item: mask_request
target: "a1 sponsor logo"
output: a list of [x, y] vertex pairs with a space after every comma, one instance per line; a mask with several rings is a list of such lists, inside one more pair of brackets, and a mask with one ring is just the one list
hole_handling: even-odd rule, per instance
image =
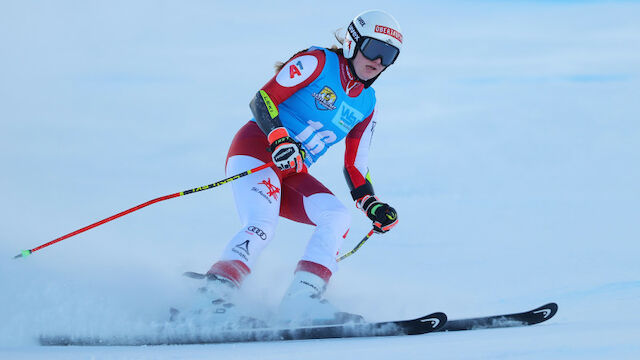
[[314, 72], [318, 65], [318, 59], [312, 55], [303, 55], [292, 60], [283, 66], [276, 76], [276, 82], [280, 85], [286, 87], [292, 87], [300, 84], [310, 77]]
[[301, 61], [298, 61], [298, 62], [289, 66], [289, 77], [290, 79], [294, 79], [297, 76], [302, 76], [302, 74], [300, 70], [303, 70], [304, 69], [303, 65]]

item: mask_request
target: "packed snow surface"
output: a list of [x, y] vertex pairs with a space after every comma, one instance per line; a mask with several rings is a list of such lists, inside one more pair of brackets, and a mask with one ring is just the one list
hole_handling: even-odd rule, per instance
[[[640, 357], [640, 101], [640, 3], [635, 1], [298, 1], [294, 2], [150, 1], [0, 1], [0, 150], [2, 201], [0, 212], [0, 359], [368, 359], [635, 359]], [[405, 43], [398, 61], [375, 84], [380, 111], [370, 155], [370, 170], [377, 195], [398, 209], [400, 224], [386, 235], [374, 235], [334, 276], [326, 295], [334, 304], [372, 320], [411, 318], [440, 310], [455, 318], [528, 310], [554, 300], [560, 307], [555, 319], [532, 327], [406, 337], [191, 346], [127, 347], [39, 347], [35, 340], [41, 333], [100, 334], [145, 331], [153, 322], [166, 320], [169, 308], [190, 302], [198, 284], [180, 275], [186, 271], [206, 271], [239, 227], [230, 187], [226, 186], [157, 204], [42, 250], [25, 259], [11, 260], [13, 255], [155, 197], [209, 184], [223, 178], [226, 152], [234, 133], [250, 118], [249, 99], [274, 74], [272, 65], [311, 45], [332, 46], [333, 32], [366, 8], [385, 8], [401, 22]], [[282, 219], [274, 238], [243, 289], [265, 312], [276, 308], [313, 228]], [[352, 228], [342, 251], [348, 251], [368, 232], [371, 223], [353, 206], [342, 174], [343, 146], [336, 146], [310, 170], [353, 210]]]

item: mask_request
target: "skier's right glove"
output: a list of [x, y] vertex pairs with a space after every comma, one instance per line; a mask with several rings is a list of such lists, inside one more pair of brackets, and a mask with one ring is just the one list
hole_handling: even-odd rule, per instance
[[274, 163], [280, 170], [295, 169], [296, 172], [301, 172], [304, 164], [305, 151], [302, 149], [301, 144], [290, 137], [288, 131], [283, 127], [278, 127], [270, 132], [268, 135], [268, 140], [270, 144], [269, 150], [272, 152], [272, 158]]
[[373, 230], [379, 233], [384, 233], [390, 230], [398, 223], [398, 218], [397, 213], [394, 208], [390, 206], [386, 203], [380, 202], [378, 198], [374, 195], [367, 195], [357, 200], [356, 206], [362, 210], [373, 223]]

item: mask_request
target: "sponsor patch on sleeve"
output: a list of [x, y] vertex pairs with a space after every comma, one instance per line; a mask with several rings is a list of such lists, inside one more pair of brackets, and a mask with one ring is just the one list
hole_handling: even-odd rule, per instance
[[287, 62], [276, 76], [276, 82], [280, 85], [286, 87], [292, 87], [298, 85], [310, 77], [316, 69], [318, 65], [318, 59], [312, 55], [304, 55]]

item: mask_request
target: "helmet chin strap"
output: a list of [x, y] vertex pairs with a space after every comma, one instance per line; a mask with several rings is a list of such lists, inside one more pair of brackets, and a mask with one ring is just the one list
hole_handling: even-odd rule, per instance
[[358, 76], [353, 65], [353, 58], [355, 57], [355, 53], [357, 53], [358, 49], [354, 52], [354, 55], [351, 59], [347, 59], [347, 64], [348, 62], [349, 69], [354, 77], [360, 82], [363, 83], [365, 89], [366, 88], [370, 87], [373, 83], [387, 67], [386, 67], [377, 75], [373, 78], [365, 81]]

